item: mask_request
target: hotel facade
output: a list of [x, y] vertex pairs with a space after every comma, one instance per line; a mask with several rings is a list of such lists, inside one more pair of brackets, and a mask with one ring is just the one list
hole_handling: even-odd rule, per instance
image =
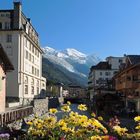
[[13, 101], [17, 101], [21, 104], [28, 104], [35, 97], [39, 95], [40, 93], [46, 89], [46, 80], [42, 75], [42, 53], [43, 53], [40, 47], [38, 34], [32, 25], [30, 19], [26, 17], [22, 11], [22, 6], [21, 2], [14, 2], [14, 8], [9, 10], [0, 10], [0, 42], [11, 61], [14, 66], [14, 71], [10, 73], [7, 73], [7, 98], [9, 102]]

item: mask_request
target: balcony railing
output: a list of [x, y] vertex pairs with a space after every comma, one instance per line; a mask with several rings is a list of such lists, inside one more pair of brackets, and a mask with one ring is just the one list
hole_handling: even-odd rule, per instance
[[5, 112], [0, 114], [0, 126], [3, 126], [7, 124], [23, 118], [28, 116], [32, 114], [33, 114], [33, 107], [32, 106], [28, 106], [26, 107], [17, 108], [13, 109], [8, 109], [10, 110], [6, 111]]

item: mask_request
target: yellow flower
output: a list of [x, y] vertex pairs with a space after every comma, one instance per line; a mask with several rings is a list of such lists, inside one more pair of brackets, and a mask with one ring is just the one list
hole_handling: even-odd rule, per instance
[[57, 113], [59, 111], [57, 109], [53, 108], [48, 110], [50, 111], [49, 112], [53, 114]]
[[78, 105], [78, 109], [82, 111], [86, 111], [87, 109], [86, 105], [82, 104], [80, 105]]
[[71, 102], [69, 101], [67, 101], [67, 105], [71, 105]]
[[96, 126], [98, 128], [104, 128], [104, 126], [97, 120], [96, 119], [92, 119], [92, 125]]
[[42, 129], [43, 125], [40, 123], [38, 123], [36, 127], [38, 128], [36, 129]]
[[113, 127], [114, 131], [115, 131], [119, 134], [117, 135], [124, 136], [122, 135], [126, 134], [127, 130], [128, 131], [126, 128], [122, 128], [119, 126], [115, 126]]
[[137, 122], [139, 122], [140, 120], [140, 116], [138, 116], [133, 119]]
[[62, 128], [62, 127], [66, 127], [68, 125], [66, 123], [63, 119], [58, 122], [58, 126]]
[[78, 113], [76, 112], [71, 111], [69, 115], [71, 117], [78, 117]]
[[92, 135], [91, 140], [101, 140], [103, 139], [99, 136], [93, 136]]
[[34, 123], [32, 121], [28, 121], [27, 123], [28, 125], [32, 125]]
[[69, 128], [68, 130], [67, 126], [63, 126], [61, 129], [66, 132], [68, 132]]
[[56, 122], [56, 118], [54, 117], [49, 117], [44, 120], [46, 124], [55, 124]]
[[92, 117], [96, 117], [96, 114], [94, 113], [91, 114]]
[[135, 129], [140, 130], [140, 125], [139, 125], [135, 127]]
[[85, 129], [77, 129], [79, 130], [75, 131], [75, 135], [78, 137], [82, 137], [83, 135], [84, 134], [88, 131]]
[[61, 110], [65, 112], [70, 112], [71, 110], [69, 106], [67, 105], [63, 105], [65, 106], [61, 107]]
[[100, 116], [99, 115], [98, 120], [102, 121], [104, 119]]

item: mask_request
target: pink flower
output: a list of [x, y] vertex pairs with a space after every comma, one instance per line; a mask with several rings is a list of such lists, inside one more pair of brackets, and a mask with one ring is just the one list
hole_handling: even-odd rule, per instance
[[65, 138], [63, 137], [61, 137], [60, 140], [65, 140]]
[[109, 135], [109, 140], [118, 140], [116, 137], [110, 136]]

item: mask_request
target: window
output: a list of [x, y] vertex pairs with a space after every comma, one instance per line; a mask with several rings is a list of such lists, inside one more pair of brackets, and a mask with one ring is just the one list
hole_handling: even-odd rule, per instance
[[7, 42], [10, 42], [8, 43], [12, 42], [12, 35], [7, 35]]
[[2, 14], [1, 13], [1, 17], [4, 17], [6, 15]]
[[6, 51], [7, 49], [7, 54], [11, 56], [12, 56], [13, 53], [12, 46], [7, 46]]
[[2, 23], [0, 21], [0, 29], [2, 29]]
[[29, 68], [30, 70], [29, 65], [26, 61], [25, 63], [25, 72], [29, 72]]
[[32, 63], [34, 63], [34, 56], [32, 54]]
[[34, 53], [34, 46], [32, 44], [32, 53]]
[[7, 16], [9, 19], [10, 15], [11, 14], [6, 14], [6, 18]]
[[5, 29], [10, 29], [10, 23], [9, 22], [5, 22]]
[[137, 75], [133, 75], [132, 79], [133, 77], [133, 81], [137, 81], [138, 80], [138, 76]]
[[118, 71], [114, 71], [114, 75], [118, 73]]
[[131, 76], [128, 76], [126, 77], [128, 81], [131, 81]]
[[32, 78], [31, 84], [34, 85], [34, 79]]
[[102, 72], [100, 72], [100, 75], [102, 75]]
[[39, 87], [37, 87], [37, 94], [39, 94]]
[[36, 73], [34, 71], [34, 67], [32, 65], [32, 74]]
[[31, 54], [29, 52], [29, 61], [31, 61]]
[[35, 75], [37, 75], [37, 69], [35, 67]]
[[28, 76], [25, 76], [25, 81], [24, 79], [25, 84], [28, 84]]
[[39, 70], [37, 68], [37, 76], [39, 76]]
[[25, 85], [25, 94], [28, 94], [28, 85]]
[[100, 81], [96, 80], [96, 84], [99, 84], [99, 82]]
[[31, 43], [29, 41], [29, 49], [31, 52], [32, 48]]
[[31, 94], [34, 94], [34, 86], [32, 86], [31, 89]]
[[39, 81], [37, 79], [37, 94], [39, 94]]
[[45, 84], [43, 82], [42, 87], [45, 87]]
[[117, 60], [120, 62], [118, 63], [122, 63], [122, 59]]
[[37, 55], [37, 49], [35, 49], [35, 55]]
[[108, 76], [110, 74], [107, 72], [105, 72], [105, 75]]
[[26, 51], [26, 59], [28, 59], [28, 51]]

